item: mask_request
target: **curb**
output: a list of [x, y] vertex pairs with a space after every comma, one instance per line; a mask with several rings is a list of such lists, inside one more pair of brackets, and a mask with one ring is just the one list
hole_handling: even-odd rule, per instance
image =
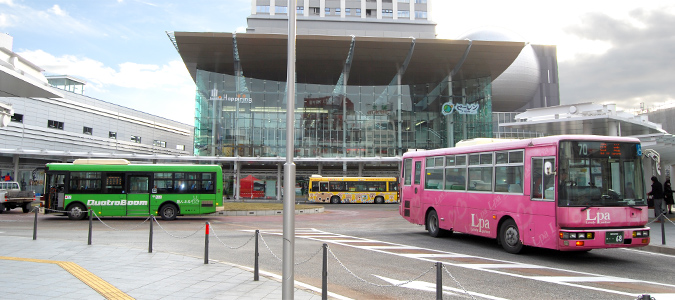
[[[228, 211], [222, 210], [224, 211], [218, 211], [208, 215], [229, 216], [264, 216], [279, 215], [283, 215], [283, 210], [269, 210], [247, 211]], [[296, 215], [301, 214], [306, 214], [323, 213], [325, 208], [322, 207], [318, 208], [314, 208], [294, 210]]]
[[666, 246], [667, 245], [650, 245], [652, 244], [645, 246], [635, 250], [640, 250], [650, 252], [665, 254], [670, 255], [675, 255], [675, 248]]

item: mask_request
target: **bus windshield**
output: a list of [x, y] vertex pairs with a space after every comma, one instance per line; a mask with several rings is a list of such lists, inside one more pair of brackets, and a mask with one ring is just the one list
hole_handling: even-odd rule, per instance
[[645, 197], [643, 182], [643, 176], [640, 144], [633, 143], [584, 141], [560, 141], [560, 159], [557, 173], [558, 179], [559, 206], [578, 206], [582, 207], [605, 206], [642, 206], [647, 205]]

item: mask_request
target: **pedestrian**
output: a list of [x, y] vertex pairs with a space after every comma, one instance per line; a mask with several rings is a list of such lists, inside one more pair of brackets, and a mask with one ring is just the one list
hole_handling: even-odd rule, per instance
[[664, 196], [662, 184], [658, 180], [657, 176], [651, 176], [652, 186], [652, 190], [647, 194], [652, 196], [654, 205], [654, 212], [655, 216], [658, 220], [655, 222], [660, 222], [664, 209], [663, 210], [664, 200]]
[[671, 183], [669, 177], [664, 183], [664, 200], [667, 206], [668, 210], [668, 214], [672, 214], [672, 205], [675, 204], [674, 202], [673, 195], [673, 191], [671, 187]]

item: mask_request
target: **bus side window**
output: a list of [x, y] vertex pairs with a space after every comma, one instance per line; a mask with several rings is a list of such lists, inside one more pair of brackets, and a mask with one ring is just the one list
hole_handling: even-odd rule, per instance
[[319, 192], [319, 182], [315, 181], [314, 180], [311, 184], [311, 192]]
[[328, 189], [328, 182], [320, 182], [320, 191], [322, 192], [326, 192], [330, 191]]

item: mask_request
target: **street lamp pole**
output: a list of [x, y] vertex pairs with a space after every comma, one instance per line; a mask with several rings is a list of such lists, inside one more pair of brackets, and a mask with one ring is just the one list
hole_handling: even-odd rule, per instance
[[294, 151], [294, 125], [295, 115], [294, 111], [295, 101], [295, 77], [296, 35], [296, 0], [288, 0], [288, 30], [287, 53], [287, 107], [286, 130], [286, 162], [284, 166], [284, 192], [283, 217], [283, 249], [282, 272], [282, 299], [290, 300], [294, 299], [294, 254], [295, 232], [295, 184], [296, 166], [293, 161]]

